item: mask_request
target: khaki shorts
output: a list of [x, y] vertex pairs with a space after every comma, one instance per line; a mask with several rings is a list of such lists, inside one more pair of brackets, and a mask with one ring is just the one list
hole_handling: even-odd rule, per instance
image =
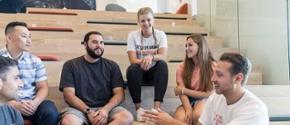
[[[64, 109], [61, 114], [61, 118], [63, 118], [65, 115], [72, 114], [76, 116], [81, 119], [82, 123], [82, 124], [89, 125], [90, 122], [89, 122], [88, 118], [84, 113], [77, 109], [72, 107], [68, 107]], [[111, 121], [114, 114], [115, 114], [122, 111], [129, 111], [124, 108], [120, 106], [118, 106], [114, 108], [109, 112], [108, 121]], [[96, 107], [98, 108], [92, 108], [93, 110], [97, 110], [101, 107]]]

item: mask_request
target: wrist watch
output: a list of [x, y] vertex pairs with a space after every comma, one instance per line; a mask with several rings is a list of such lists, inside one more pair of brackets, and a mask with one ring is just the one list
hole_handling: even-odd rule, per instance
[[84, 113], [87, 115], [88, 113], [92, 111], [92, 109], [90, 108], [86, 108]]

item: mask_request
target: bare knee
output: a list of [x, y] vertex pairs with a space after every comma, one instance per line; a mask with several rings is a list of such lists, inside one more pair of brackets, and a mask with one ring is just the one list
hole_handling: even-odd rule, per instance
[[177, 106], [179, 107], [177, 108], [175, 113], [174, 118], [180, 121], [184, 121], [185, 115], [185, 111], [182, 105], [179, 105], [181, 106]]
[[200, 115], [201, 117], [201, 112], [198, 112], [194, 111], [192, 115], [193, 117], [193, 119], [199, 119]]
[[192, 117], [193, 115], [193, 122], [194, 124], [197, 123], [199, 118], [200, 118], [201, 114], [203, 111], [205, 103], [204, 101], [201, 101], [196, 104], [194, 109], [193, 112]]
[[82, 122], [77, 116], [70, 114], [66, 115], [61, 119], [61, 125], [81, 125], [82, 123]]
[[119, 112], [113, 116], [113, 120], [112, 123], [116, 123], [118, 125], [130, 125], [132, 124], [134, 119], [131, 113], [127, 111], [123, 111]]

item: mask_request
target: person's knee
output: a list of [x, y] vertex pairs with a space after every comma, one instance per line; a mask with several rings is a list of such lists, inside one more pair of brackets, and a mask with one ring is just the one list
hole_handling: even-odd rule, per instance
[[174, 113], [174, 118], [180, 121], [185, 122], [184, 120], [185, 116], [185, 110], [181, 104], [176, 110], [175, 115]]
[[160, 73], [164, 74], [164, 73], [168, 74], [168, 68], [167, 64], [164, 60], [160, 60], [156, 62], [156, 64], [157, 68], [156, 66], [157, 70], [162, 71]]
[[162, 60], [158, 60], [160, 61], [157, 61], [157, 64], [161, 67], [166, 67], [167, 69], [167, 65], [166, 61]]
[[195, 119], [199, 119], [199, 118], [201, 114], [202, 113], [197, 112], [193, 112], [192, 116], [194, 120]]
[[45, 118], [52, 120], [57, 120], [59, 116], [59, 113], [53, 102], [48, 100], [46, 100], [40, 105], [40, 109], [39, 109], [41, 113], [41, 114], [45, 116]]
[[198, 121], [201, 115], [201, 113], [197, 112], [193, 112], [192, 114], [192, 118], [193, 124], [196, 124]]
[[140, 67], [138, 66], [140, 65], [135, 64], [131, 64], [127, 69], [127, 73], [129, 73], [133, 72], [138, 71]]
[[63, 125], [73, 125], [71, 124], [77, 125], [81, 125], [82, 123], [80, 119], [77, 119], [79, 118], [71, 114], [67, 114], [69, 115], [65, 115], [62, 119], [60, 124]]
[[131, 125], [132, 124], [134, 119], [132, 115], [129, 111], [121, 111], [123, 112], [118, 112], [120, 113], [116, 114], [115, 120], [119, 122], [117, 123], [120, 125]]

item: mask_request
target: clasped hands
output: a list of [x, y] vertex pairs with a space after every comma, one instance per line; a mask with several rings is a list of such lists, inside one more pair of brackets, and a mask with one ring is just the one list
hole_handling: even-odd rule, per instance
[[140, 67], [144, 70], [146, 71], [150, 69], [150, 65], [152, 64], [153, 60], [153, 55], [146, 55], [145, 57], [141, 59]]
[[11, 101], [11, 103], [13, 106], [15, 108], [21, 112], [21, 114], [23, 114], [25, 116], [29, 116], [33, 115], [36, 111], [40, 103], [34, 100], [25, 100], [17, 101], [13, 100], [15, 101]]
[[106, 125], [108, 121], [108, 117], [109, 111], [106, 110], [102, 108], [99, 110], [93, 110], [89, 112], [88, 113], [87, 115], [89, 120], [92, 125]]

